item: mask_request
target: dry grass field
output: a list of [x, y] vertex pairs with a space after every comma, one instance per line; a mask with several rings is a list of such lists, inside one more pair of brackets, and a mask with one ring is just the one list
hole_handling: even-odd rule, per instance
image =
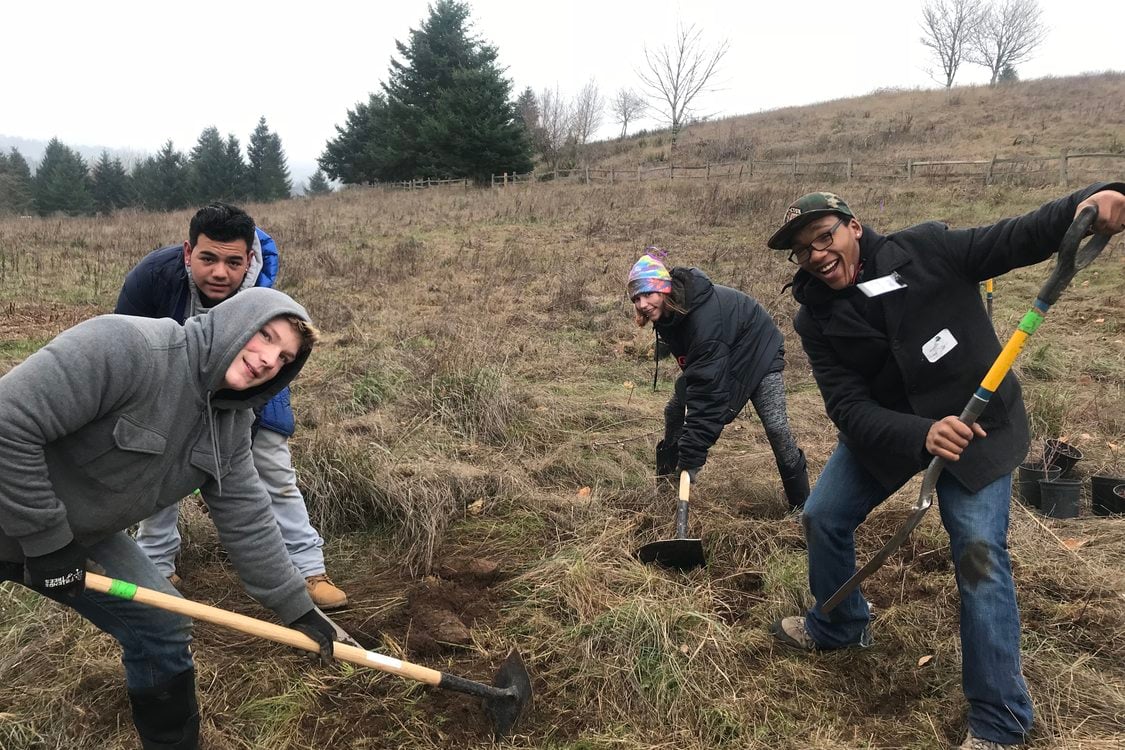
[[[937, 748], [960, 742], [964, 729], [955, 592], [948, 542], [934, 512], [864, 588], [876, 608], [873, 649], [808, 656], [774, 644], [766, 626], [807, 604], [806, 561], [800, 524], [787, 514], [766, 437], [750, 411], [726, 429], [696, 487], [691, 524], [706, 546], [709, 567], [683, 576], [641, 566], [632, 556], [637, 546], [670, 533], [674, 499], [651, 479], [652, 453], [673, 374], [667, 361], [652, 392], [652, 332], [632, 325], [622, 278], [644, 244], [663, 244], [677, 265], [694, 265], [761, 300], [786, 332], [790, 419], [816, 477], [836, 439], [790, 323], [795, 304], [781, 289], [791, 271], [764, 241], [790, 198], [813, 188], [840, 191], [865, 222], [884, 232], [929, 218], [964, 227], [1033, 209], [1063, 189], [912, 182], [814, 184], [668, 181], [610, 186], [532, 185], [503, 190], [349, 191], [318, 199], [247, 207], [282, 249], [281, 288], [306, 305], [327, 336], [293, 389], [299, 425], [292, 449], [314, 522], [328, 540], [329, 569], [353, 601], [336, 619], [366, 647], [487, 682], [509, 647], [519, 647], [535, 680], [536, 702], [505, 746], [562, 750], [752, 748]], [[1013, 501], [1010, 539], [1023, 625], [1024, 667], [1038, 714], [1030, 748], [1125, 748], [1125, 517], [1048, 520]], [[195, 644], [207, 749], [491, 747], [487, 722], [475, 700], [345, 665], [314, 667], [299, 653], [201, 623]], [[78, 618], [18, 586], [0, 586], [0, 749], [134, 749], [117, 645]], [[1125, 251], [1119, 238], [1058, 302], [1017, 365], [1037, 438], [1065, 436], [1086, 453], [1079, 471], [1125, 473]], [[83, 219], [0, 219], [0, 373], [77, 321], [112, 309], [123, 274], [152, 247], [183, 240], [190, 213]], [[272, 617], [242, 592], [206, 517], [193, 508], [185, 515], [184, 595], [254, 616]], [[1002, 340], [1012, 331], [1049, 269], [1049, 262], [999, 278], [994, 323]], [[871, 555], [904, 519], [918, 488], [913, 483], [877, 510], [859, 534], [861, 558]]]

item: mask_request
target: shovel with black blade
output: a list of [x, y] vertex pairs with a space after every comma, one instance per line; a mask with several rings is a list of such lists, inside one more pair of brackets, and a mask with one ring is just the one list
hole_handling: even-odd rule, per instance
[[[1091, 263], [1107, 245], [1110, 235], [1096, 234], [1082, 245], [1082, 240], [1091, 230], [1097, 217], [1097, 208], [1089, 205], [1076, 216], [1063, 238], [1052, 274], [1042, 286], [1032, 306], [1024, 316], [959, 417], [961, 421], [970, 426], [978, 419], [1030, 336], [1037, 330], [1051, 306], [1056, 302], [1078, 272]], [[935, 456], [924, 473], [919, 499], [912, 508], [913, 513], [881, 550], [836, 591], [819, 609], [825, 616], [834, 609], [887, 559], [902, 544], [921, 521], [932, 503], [938, 479], [946, 464], [944, 459]]]
[[688, 471], [681, 471], [675, 523], [675, 538], [648, 543], [640, 548], [637, 553], [638, 558], [645, 564], [656, 563], [683, 572], [706, 565], [701, 539], [697, 538], [687, 538], [688, 528], [689, 502], [691, 479]]

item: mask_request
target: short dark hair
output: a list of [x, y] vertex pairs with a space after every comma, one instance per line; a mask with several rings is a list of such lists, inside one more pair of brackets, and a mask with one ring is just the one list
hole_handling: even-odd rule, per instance
[[243, 209], [223, 202], [214, 202], [198, 210], [191, 220], [189, 228], [189, 244], [195, 248], [200, 233], [217, 242], [228, 242], [240, 239], [245, 240], [248, 250], [253, 247], [255, 235], [255, 222]]

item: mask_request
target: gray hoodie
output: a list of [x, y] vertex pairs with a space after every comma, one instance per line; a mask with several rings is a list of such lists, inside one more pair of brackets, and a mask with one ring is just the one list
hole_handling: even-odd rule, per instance
[[56, 551], [74, 539], [88, 545], [123, 530], [200, 488], [220, 537], [248, 592], [287, 623], [313, 608], [302, 577], [292, 565], [269, 509], [270, 501], [257, 476], [251, 457], [252, 408], [263, 404], [295, 378], [308, 356], [300, 356], [269, 382], [243, 392], [221, 388], [228, 367], [257, 330], [277, 315], [294, 314], [308, 321], [307, 311], [284, 294], [268, 288], [251, 288], [214, 307], [208, 315], [190, 318], [182, 326], [173, 320], [111, 315], [96, 317], [67, 330], [0, 379], [0, 560], [15, 561]]

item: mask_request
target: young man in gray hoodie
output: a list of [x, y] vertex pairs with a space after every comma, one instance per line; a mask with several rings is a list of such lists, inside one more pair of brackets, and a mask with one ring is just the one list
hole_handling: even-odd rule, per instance
[[252, 411], [290, 383], [303, 366], [317, 337], [306, 310], [279, 291], [254, 287], [179, 325], [175, 320], [112, 315], [96, 317], [67, 330], [0, 379], [0, 540], [0, 580], [15, 580], [77, 611], [120, 643], [134, 722], [145, 750], [197, 749], [199, 725], [189, 618], [84, 589], [87, 560], [97, 564], [108, 575], [176, 596], [177, 592], [125, 530], [199, 487], [224, 545], [248, 593], [290, 625], [321, 643], [321, 657], [330, 658], [336, 629], [313, 605], [303, 578], [291, 561], [270, 510], [270, 499], [255, 471], [251, 450]]

